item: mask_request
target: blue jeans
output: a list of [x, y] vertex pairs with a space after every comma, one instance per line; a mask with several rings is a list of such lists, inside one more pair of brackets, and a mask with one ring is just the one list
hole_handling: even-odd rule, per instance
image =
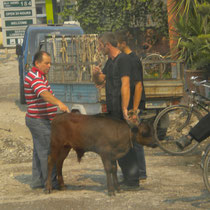
[[138, 185], [139, 181], [139, 179], [143, 179], [147, 178], [146, 171], [146, 166], [145, 161], [144, 150], [143, 146], [139, 144], [134, 141], [133, 144], [133, 148], [131, 148], [127, 154], [118, 160], [119, 165], [122, 171], [125, 182], [129, 185]]
[[139, 171], [137, 159], [136, 152], [135, 154], [134, 148], [131, 148], [127, 154], [119, 159], [118, 158], [118, 163], [121, 169], [125, 183], [128, 185], [139, 185]]
[[140, 179], [144, 179], [147, 178], [146, 169], [146, 164], [144, 151], [144, 147], [138, 143], [134, 141], [133, 140], [133, 144], [134, 150], [136, 154], [138, 167], [139, 173], [139, 177]]
[[[26, 117], [25, 120], [26, 120], [26, 124], [30, 131], [32, 135], [33, 141], [33, 150], [32, 171], [32, 182], [31, 187], [33, 188], [37, 188], [44, 187], [47, 178], [48, 160], [48, 156], [50, 152], [50, 143], [51, 125], [50, 120], [32, 118]], [[52, 175], [52, 184], [54, 188], [57, 188], [56, 172], [56, 168], [54, 167]]]

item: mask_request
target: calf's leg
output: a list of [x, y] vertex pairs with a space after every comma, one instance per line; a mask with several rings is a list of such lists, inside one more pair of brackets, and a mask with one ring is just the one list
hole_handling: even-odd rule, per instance
[[60, 150], [58, 158], [56, 162], [57, 173], [58, 181], [61, 191], [62, 190], [66, 189], [66, 187], [65, 187], [63, 178], [62, 171], [63, 163], [65, 159], [68, 155], [71, 148], [69, 147], [64, 147]]
[[114, 186], [118, 193], [119, 191], [120, 193], [120, 187], [118, 182], [117, 173], [117, 162], [115, 161], [110, 162], [112, 163], [112, 177]]
[[108, 195], [111, 196], [115, 195], [112, 177], [112, 165], [111, 160], [110, 160], [105, 157], [101, 157], [102, 159], [102, 160], [106, 174], [107, 178], [107, 183]]
[[52, 182], [51, 178], [53, 167], [55, 163], [56, 162], [52, 159], [52, 155], [50, 155], [52, 154], [48, 155], [48, 174], [45, 187], [47, 193], [50, 193], [52, 190]]
[[[53, 140], [51, 143], [50, 154], [48, 156], [48, 173], [46, 182], [45, 186], [46, 192], [50, 193], [52, 190], [52, 180], [51, 180], [53, 168], [55, 166], [56, 162], [57, 158], [58, 160], [59, 148], [58, 148], [53, 144]], [[56, 167], [56, 172], [57, 170], [57, 165]]]

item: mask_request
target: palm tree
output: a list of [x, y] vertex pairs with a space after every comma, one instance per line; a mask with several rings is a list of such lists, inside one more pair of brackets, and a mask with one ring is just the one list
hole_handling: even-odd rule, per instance
[[176, 37], [176, 31], [174, 25], [175, 25], [175, 21], [177, 17], [176, 13], [174, 13], [174, 9], [177, 4], [178, 4], [178, 0], [167, 0], [167, 4], [168, 18], [169, 37], [170, 42], [169, 40], [171, 55], [174, 60], [176, 58], [175, 54], [176, 56], [176, 51], [174, 51], [175, 47], [177, 44], [175, 37]]
[[198, 4], [198, 1], [196, 0], [167, 0], [168, 19], [169, 36], [170, 40], [170, 46], [172, 58], [176, 58], [177, 52], [176, 45], [177, 47], [177, 31], [175, 27], [175, 25], [178, 19], [179, 15], [182, 15], [188, 18], [189, 11], [193, 8]]
[[210, 16], [210, 0], [167, 0], [168, 12], [168, 19], [170, 40], [171, 52], [174, 58], [176, 54], [181, 58], [185, 60], [188, 67], [199, 68], [204, 69], [208, 69], [210, 62], [210, 26], [209, 22]]

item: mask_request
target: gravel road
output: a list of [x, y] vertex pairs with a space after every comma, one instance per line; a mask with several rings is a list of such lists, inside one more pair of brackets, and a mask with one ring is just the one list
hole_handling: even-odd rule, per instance
[[71, 151], [65, 162], [63, 170], [64, 180], [67, 185], [67, 191], [55, 191], [50, 195], [44, 194], [42, 189], [34, 190], [30, 189], [31, 171], [32, 143], [31, 136], [25, 125], [24, 117], [25, 117], [26, 106], [19, 103], [19, 95], [18, 90], [19, 86], [18, 75], [18, 64], [14, 49], [9, 51], [10, 57], [6, 59], [0, 59], [0, 161], [0, 210], [14, 210], [18, 209], [25, 210], [31, 209], [36, 210], [78, 210], [82, 209], [87, 210], [91, 209], [104, 210], [135, 210], [140, 209], [144, 210], [157, 209], [165, 210], [166, 209], [182, 210], [187, 209], [191, 210], [196, 209], [210, 209], [210, 195], [205, 188], [202, 177], [202, 171], [200, 168], [201, 153], [207, 142], [202, 143], [194, 153], [183, 157], [170, 156], [163, 152], [159, 148], [153, 149], [145, 147], [148, 179], [142, 183], [138, 191], [125, 191], [116, 195], [115, 197], [108, 197], [106, 187], [106, 178], [100, 158], [95, 153], [86, 153], [81, 163], [77, 163], [75, 152]]

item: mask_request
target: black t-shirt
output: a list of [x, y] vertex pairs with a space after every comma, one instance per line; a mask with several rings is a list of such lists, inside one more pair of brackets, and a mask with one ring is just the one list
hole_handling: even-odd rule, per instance
[[113, 61], [113, 83], [112, 104], [113, 114], [114, 116], [119, 118], [123, 118], [121, 103], [121, 87], [122, 83], [121, 82], [121, 78], [124, 76], [129, 76], [130, 78], [130, 99], [128, 109], [132, 109], [133, 107], [134, 86], [134, 80], [132, 74], [132, 62], [130, 56], [124, 53], [120, 53]]
[[145, 102], [146, 100], [144, 87], [143, 80], [143, 71], [142, 64], [140, 60], [137, 55], [133, 52], [132, 51], [129, 55], [131, 59], [132, 63], [132, 78], [133, 78], [135, 82], [140, 81], [141, 81], [143, 87], [142, 96], [139, 106], [139, 109], [144, 109], [145, 107]]
[[113, 89], [113, 78], [112, 74], [113, 70], [113, 62], [111, 58], [109, 58], [106, 63], [102, 71], [106, 76], [106, 82], [105, 86], [106, 94], [106, 100], [107, 110], [110, 114], [112, 111], [112, 99], [113, 95], [112, 97]]

